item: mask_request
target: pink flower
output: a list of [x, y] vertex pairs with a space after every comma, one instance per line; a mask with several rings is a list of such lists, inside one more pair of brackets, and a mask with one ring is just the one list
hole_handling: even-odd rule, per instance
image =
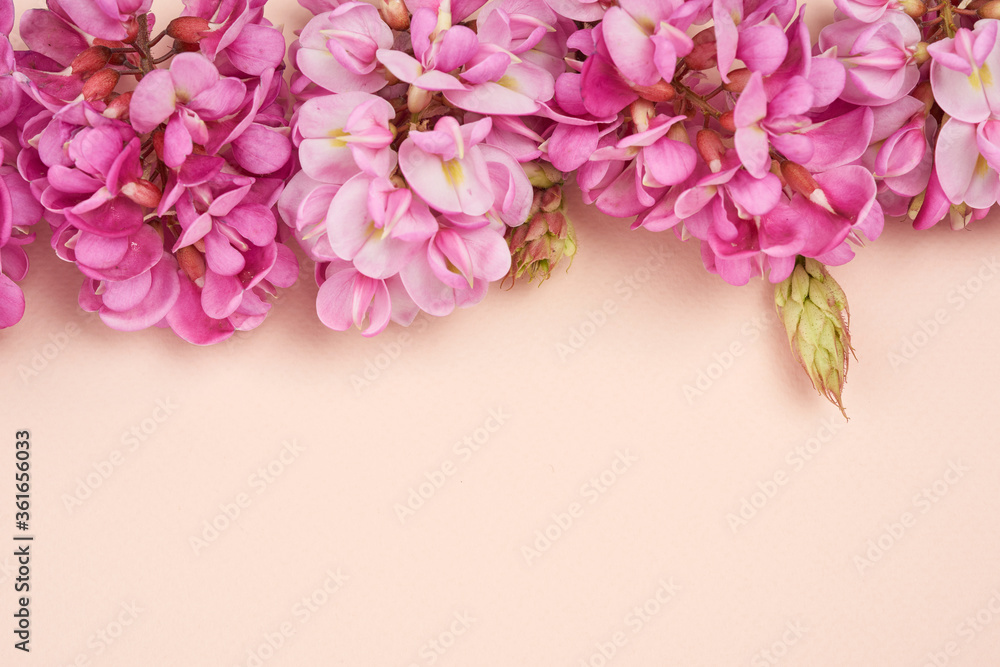
[[1000, 83], [994, 78], [1000, 71], [1000, 52], [998, 34], [998, 20], [979, 20], [972, 31], [960, 28], [953, 39], [945, 39], [932, 44], [927, 48], [932, 57], [931, 80], [935, 100], [945, 112], [954, 118], [967, 123], [977, 123], [1000, 111]]
[[899, 12], [891, 12], [871, 23], [850, 19], [837, 21], [825, 27], [819, 35], [819, 48], [824, 51], [835, 47], [838, 59], [846, 67], [847, 77], [841, 99], [853, 104], [874, 106], [891, 103], [903, 97], [913, 89], [921, 76], [913, 56], [921, 37], [920, 30], [911, 18]]
[[293, 121], [293, 129], [299, 146], [299, 159], [305, 172], [311, 177], [322, 182], [342, 184], [360, 171], [376, 176], [388, 176], [396, 164], [396, 155], [390, 146], [396, 135], [390, 124], [395, 114], [391, 105], [383, 99], [366, 93], [354, 92], [312, 98], [304, 103]]
[[785, 157], [801, 164], [811, 171], [820, 171], [852, 162], [861, 156], [867, 148], [873, 127], [872, 111], [868, 108], [860, 107], [836, 117], [814, 123], [808, 114], [817, 102], [817, 90], [802, 76], [791, 77], [785, 86], [769, 94], [760, 73], [754, 73], [737, 101], [734, 112], [736, 149], [748, 172], [759, 178], [770, 169], [771, 159], [769, 152], [771, 145]]
[[546, 4], [559, 14], [573, 20], [591, 22], [600, 20], [604, 13], [605, 9], [600, 0], [545, 0]]
[[134, 28], [135, 15], [148, 12], [152, 4], [152, 0], [59, 0], [58, 5], [74, 23], [86, 32], [96, 37], [111, 40], [124, 40]]
[[685, 31], [693, 22], [697, 15], [708, 3], [697, 0], [685, 3], [657, 2], [646, 0], [622, 0], [619, 5], [610, 7], [605, 13], [602, 22], [602, 35], [612, 61], [627, 80], [641, 86], [650, 86], [662, 79], [668, 81], [673, 79], [678, 59], [691, 52], [694, 44]]
[[105, 121], [99, 127], [75, 128], [54, 117], [40, 138], [40, 156], [49, 167], [46, 180], [47, 186], [41, 194], [40, 202], [46, 209], [64, 215], [69, 222], [79, 229], [106, 237], [125, 237], [135, 232], [143, 223], [143, 206], [156, 207], [160, 194], [153, 185], [142, 179], [143, 172], [140, 160], [140, 142], [130, 127], [118, 121]]
[[164, 148], [164, 162], [171, 167], [178, 167], [191, 152], [195, 143], [203, 145], [209, 142], [209, 130], [206, 121], [216, 121], [234, 114], [243, 104], [246, 93], [246, 85], [235, 77], [221, 77], [216, 67], [208, 58], [198, 53], [181, 53], [174, 57], [169, 70], [153, 70], [140, 81], [131, 98], [130, 115], [132, 126], [140, 133], [150, 132], [167, 120]]
[[332, 11], [314, 17], [306, 25], [301, 34], [295, 60], [302, 73], [312, 81], [331, 92], [340, 93], [355, 91], [370, 93], [376, 92], [386, 85], [384, 73], [378, 69], [379, 64], [375, 56], [378, 49], [391, 49], [393, 42], [392, 31], [384, 22], [374, 6], [358, 2], [346, 2]]
[[317, 298], [317, 313], [321, 321], [328, 327], [337, 331], [344, 331], [354, 326], [366, 336], [374, 336], [384, 330], [390, 321], [392, 310], [389, 288], [386, 280], [373, 278], [364, 275], [346, 261], [333, 261], [328, 264], [324, 270]]
[[485, 295], [491, 282], [501, 279], [510, 270], [511, 254], [502, 232], [502, 225], [496, 223], [472, 229], [444, 226], [430, 239], [400, 273], [402, 283], [410, 297], [423, 310], [435, 316], [447, 316], [457, 307], [467, 307], [479, 302]]
[[765, 0], [755, 3], [742, 0], [712, 0], [712, 12], [718, 69], [722, 80], [728, 82], [728, 75], [735, 59], [739, 57], [749, 69], [766, 74], [772, 73], [782, 62], [789, 48], [788, 40], [782, 27], [788, 24], [794, 14], [795, 3], [789, 0]]
[[[1000, 147], [996, 142], [995, 120], [979, 124], [969, 123], [952, 117], [940, 128], [935, 151], [935, 172], [943, 192], [952, 204], [965, 204], [974, 209], [989, 209], [1000, 198], [1000, 177], [994, 165], [998, 163], [997, 156]], [[984, 153], [990, 155], [989, 160]]]
[[328, 240], [331, 248], [338, 257], [351, 262], [365, 276], [378, 279], [388, 278], [398, 273], [411, 259], [423, 243], [438, 231], [438, 223], [426, 205], [414, 197], [409, 189], [396, 187], [385, 177], [375, 179], [360, 173], [343, 185], [332, 199], [329, 208], [336, 215], [329, 215], [326, 220]]
[[493, 207], [494, 199], [488, 165], [477, 145], [485, 138], [491, 127], [489, 118], [460, 126], [454, 118], [446, 116], [437, 121], [434, 130], [425, 132], [411, 131], [400, 147], [400, 168], [410, 187], [433, 208], [446, 213], [462, 213], [472, 216], [484, 215]]

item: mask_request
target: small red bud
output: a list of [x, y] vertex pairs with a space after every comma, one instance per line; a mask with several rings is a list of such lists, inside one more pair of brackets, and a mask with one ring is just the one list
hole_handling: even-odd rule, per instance
[[730, 132], [735, 132], [736, 128], [734, 118], [734, 112], [731, 110], [722, 114], [719, 118], [719, 122], [723, 129]]
[[[126, 46], [123, 42], [114, 40], [107, 40], [99, 38], [93, 38], [93, 46], [103, 46], [111, 49], [122, 48]], [[122, 53], [112, 53], [112, 54], [107, 64], [114, 65], [122, 65], [126, 59], [126, 54]]]
[[693, 43], [696, 45], [708, 43], [716, 43], [716, 33], [714, 28], [706, 28], [695, 35], [692, 39]]
[[194, 16], [176, 18], [169, 23], [166, 29], [167, 35], [177, 41], [193, 44], [197, 44], [210, 29], [210, 25], [207, 19]]
[[700, 32], [693, 38], [694, 46], [691, 52], [684, 59], [685, 63], [692, 69], [697, 70], [702, 70], [709, 69], [715, 66], [717, 62], [717, 49], [714, 28], [709, 28]]
[[96, 72], [106, 66], [113, 54], [109, 48], [105, 46], [98, 45], [89, 47], [78, 54], [71, 63], [71, 69], [73, 74]]
[[121, 190], [122, 194], [141, 206], [149, 208], [156, 208], [160, 201], [162, 194], [160, 190], [156, 185], [149, 181], [144, 179], [139, 180], [125, 184]]
[[132, 90], [123, 94], [117, 96], [109, 102], [107, 107], [103, 113], [104, 117], [115, 119], [124, 120], [128, 119], [130, 102], [132, 97]]
[[154, 150], [158, 158], [162, 161], [164, 153], [164, 148], [165, 134], [163, 130], [156, 130], [152, 133], [151, 137]]
[[794, 190], [807, 198], [811, 197], [813, 193], [819, 189], [819, 185], [815, 180], [812, 174], [802, 166], [794, 162], [788, 161], [783, 161], [780, 166], [782, 175], [787, 184]]
[[120, 75], [117, 71], [109, 69], [102, 69], [93, 74], [86, 82], [83, 87], [82, 93], [85, 100], [91, 102], [106, 99], [114, 90], [119, 80]]
[[703, 129], [698, 132], [696, 136], [696, 146], [699, 154], [713, 172], [717, 172], [721, 167], [721, 161], [726, 151], [721, 137], [716, 131], [708, 129]]
[[733, 93], [741, 93], [749, 81], [752, 74], [748, 68], [741, 68], [728, 73], [729, 83], [724, 84], [724, 89]]
[[562, 204], [563, 197], [560, 185], [554, 185], [544, 190], [542, 196], [540, 204], [540, 209], [545, 212], [550, 213], [557, 210]]
[[663, 80], [651, 86], [643, 86], [633, 85], [631, 88], [643, 98], [652, 102], [668, 102], [674, 99], [676, 92], [675, 88], [668, 82]]
[[204, 285], [204, 278], [206, 270], [206, 265], [204, 257], [194, 246], [186, 246], [179, 249], [176, 253], [176, 258], [179, 266], [192, 281], [196, 286], [200, 287]]

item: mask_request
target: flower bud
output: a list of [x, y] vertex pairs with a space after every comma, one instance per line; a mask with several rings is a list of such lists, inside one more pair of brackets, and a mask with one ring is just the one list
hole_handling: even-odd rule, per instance
[[920, 0], [900, 0], [900, 6], [906, 14], [915, 19], [920, 19], [928, 11], [925, 3]]
[[127, 92], [117, 96], [109, 102], [107, 107], [103, 113], [104, 117], [121, 120], [126, 120], [129, 115], [129, 107], [132, 96], [132, 91]]
[[781, 172], [785, 181], [792, 189], [805, 197], [810, 201], [837, 215], [837, 211], [833, 208], [826, 195], [810, 172], [799, 164], [789, 161], [781, 162]]
[[163, 161], [164, 149], [165, 135], [164, 131], [159, 129], [152, 132], [151, 136], [152, 144], [155, 152], [159, 160]]
[[426, 109], [430, 104], [433, 98], [433, 93], [425, 89], [411, 85], [408, 90], [407, 99], [407, 107], [411, 114], [415, 114], [419, 113]]
[[739, 68], [728, 73], [729, 82], [724, 84], [724, 89], [733, 93], [741, 93], [749, 81], [752, 75], [751, 71], [747, 68]]
[[98, 71], [107, 65], [113, 54], [111, 50], [105, 46], [97, 45], [89, 47], [78, 54], [71, 63], [71, 70], [73, 74], [85, 74]]
[[821, 263], [813, 259], [799, 256], [790, 277], [775, 287], [775, 304], [779, 319], [784, 326], [793, 355], [807, 373], [815, 389], [838, 407], [846, 418], [842, 397], [848, 369], [849, 355], [854, 353], [850, 343], [848, 303], [844, 292]]
[[730, 110], [722, 114], [719, 118], [719, 122], [722, 128], [729, 132], [735, 132], [736, 130], [734, 114], [734, 111]]
[[696, 141], [697, 151], [713, 173], [718, 173], [721, 169], [721, 161], [726, 151], [725, 147], [719, 134], [713, 130], [707, 129], [703, 129], [698, 132], [696, 136]]
[[156, 185], [149, 181], [144, 179], [140, 179], [134, 182], [126, 183], [121, 190], [122, 194], [141, 206], [149, 208], [156, 208], [160, 202], [162, 195], [161, 191]]
[[991, 0], [980, 7], [977, 12], [980, 17], [986, 19], [1000, 19], [1000, 0]]
[[913, 60], [917, 65], [921, 65], [931, 58], [927, 48], [929, 43], [921, 41], [915, 46], [913, 54]]
[[408, 29], [410, 24], [410, 18], [409, 13], [403, 0], [385, 0], [380, 11], [382, 17], [388, 26], [394, 30], [400, 31], [404, 31]]
[[177, 250], [176, 257], [179, 266], [197, 287], [204, 287], [204, 278], [206, 270], [206, 265], [204, 257], [194, 246], [186, 246]]
[[517, 227], [508, 228], [505, 237], [512, 252], [512, 265], [508, 276], [513, 282], [527, 273], [529, 282], [538, 277], [542, 283], [548, 278], [558, 262], [565, 258], [572, 260], [577, 248], [575, 231], [567, 216], [561, 183], [556, 183], [547, 188], [536, 188], [531, 217], [527, 222]]
[[916, 86], [910, 94], [913, 97], [923, 102], [925, 107], [923, 114], [928, 116], [935, 103], [931, 81], [923, 81]]
[[717, 48], [714, 28], [708, 28], [698, 33], [693, 39], [694, 45], [692, 51], [682, 60], [693, 70], [703, 70], [710, 69], [716, 66], [717, 62]]
[[199, 42], [206, 32], [210, 31], [210, 25], [207, 19], [195, 16], [186, 16], [173, 19], [168, 25], [166, 29], [166, 34], [174, 40], [190, 44]]
[[631, 86], [633, 90], [643, 98], [652, 102], [667, 102], [673, 100], [676, 95], [676, 91], [670, 83], [662, 80], [651, 86], [643, 86], [635, 85]]
[[548, 188], [556, 184], [561, 184], [564, 180], [562, 172], [558, 170], [547, 161], [531, 161], [521, 165], [522, 168], [532, 185], [536, 190]]
[[114, 90], [119, 80], [120, 76], [117, 71], [109, 69], [102, 69], [93, 74], [86, 82], [83, 87], [82, 93], [85, 100], [91, 102], [107, 98]]
[[[93, 38], [93, 46], [103, 46], [111, 49], [122, 48], [126, 46], [123, 42], [115, 40], [107, 40], [99, 38]], [[108, 62], [111, 65], [121, 65], [125, 63], [127, 54], [119, 52], [120, 53], [112, 53]]]

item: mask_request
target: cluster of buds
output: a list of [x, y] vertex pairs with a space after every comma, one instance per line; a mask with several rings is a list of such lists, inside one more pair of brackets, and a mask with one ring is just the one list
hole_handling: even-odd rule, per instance
[[803, 368], [819, 393], [838, 406], [846, 418], [842, 397], [842, 393], [848, 369], [849, 354], [854, 353], [850, 343], [849, 321], [850, 317], [845, 293], [821, 263], [809, 258], [799, 258], [791, 276], [775, 287], [775, 304], [779, 319], [784, 326], [793, 355]]
[[528, 221], [525, 225], [509, 228], [505, 236], [512, 253], [512, 265], [508, 276], [512, 282], [526, 275], [529, 282], [539, 277], [539, 284], [547, 280], [558, 263], [565, 258], [571, 264], [577, 249], [576, 233], [567, 211], [563, 190], [564, 184], [563, 175], [547, 162], [524, 164], [525, 170], [534, 189], [534, 194]]

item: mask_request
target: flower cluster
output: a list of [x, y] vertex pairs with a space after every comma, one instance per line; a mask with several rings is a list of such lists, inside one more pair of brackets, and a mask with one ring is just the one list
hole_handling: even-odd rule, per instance
[[20, 287], [15, 283], [26, 276], [29, 264], [23, 246], [33, 241], [34, 235], [29, 229], [42, 218], [41, 206], [35, 201], [27, 184], [16, 169], [20, 152], [19, 133], [19, 121], [37, 109], [33, 101], [23, 94], [13, 75], [16, 65], [15, 54], [8, 39], [14, 23], [14, 8], [11, 0], [0, 0], [0, 59], [2, 63], [0, 67], [0, 328], [8, 327], [18, 322], [24, 313], [25, 299]]
[[[392, 321], [407, 325], [422, 311], [439, 317], [480, 301], [495, 280], [547, 278], [557, 263], [577, 255], [577, 234], [568, 216], [564, 185], [573, 179], [585, 202], [652, 232], [671, 230], [682, 240], [697, 239], [706, 268], [736, 286], [764, 276], [772, 283], [793, 351], [820, 392], [840, 403], [850, 343], [846, 297], [825, 267], [850, 261], [855, 247], [880, 236], [886, 217], [910, 217], [918, 230], [948, 218], [956, 229], [983, 217], [1000, 197], [1000, 0], [836, 0], [837, 13], [813, 43], [796, 0], [299, 0], [313, 15], [290, 46], [263, 15], [264, 0], [186, 0], [183, 14], [157, 33], [150, 0], [48, 0], [48, 9], [30, 9], [20, 17], [20, 34], [29, 50], [17, 53], [4, 38], [0, 82], [0, 328], [20, 320], [25, 302], [16, 281], [26, 274], [30, 225], [44, 217], [52, 228], [51, 246], [85, 275], [79, 303], [119, 330], [166, 326], [188, 341], [206, 345], [261, 324], [270, 307], [268, 296], [295, 281], [298, 260], [285, 242], [293, 237], [315, 267], [318, 318], [331, 329], [378, 334]], [[0, 0], [0, 28], [8, 35], [15, 21], [11, 0]], [[286, 54], [294, 68], [287, 87], [282, 77]]]
[[97, 312], [106, 324], [123, 332], [165, 325], [190, 342], [207, 345], [261, 324], [269, 309], [268, 294], [293, 282], [298, 273], [296, 256], [282, 241], [274, 210], [290, 169], [291, 153], [281, 75], [286, 44], [280, 31], [265, 21], [260, 0], [189, 0], [183, 13], [155, 36], [149, 0], [75, 0], [24, 12], [19, 31], [29, 51], [17, 54], [13, 77], [34, 104], [17, 115], [20, 151], [16, 164], [52, 228], [52, 245], [59, 257], [75, 263], [84, 277], [79, 299], [82, 308]]
[[[548, 105], [555, 93], [556, 79], [563, 73], [567, 39], [576, 26], [542, 3], [519, 0], [407, 2], [325, 2], [305, 3], [315, 14], [290, 49], [297, 71], [291, 87], [298, 99], [291, 127], [301, 169], [289, 182], [278, 208], [317, 267], [319, 317], [330, 329], [343, 330], [355, 325], [366, 335], [378, 334], [392, 320], [408, 325], [420, 311], [440, 316], [481, 301], [492, 283], [511, 271], [511, 252], [504, 234], [523, 224], [539, 210], [533, 205], [562, 175], [536, 190], [525, 173], [542, 171], [543, 143], [556, 115]], [[543, 249], [535, 243], [536, 261], [557, 260], [566, 250], [549, 244]], [[561, 238], [570, 238], [566, 220]]]

